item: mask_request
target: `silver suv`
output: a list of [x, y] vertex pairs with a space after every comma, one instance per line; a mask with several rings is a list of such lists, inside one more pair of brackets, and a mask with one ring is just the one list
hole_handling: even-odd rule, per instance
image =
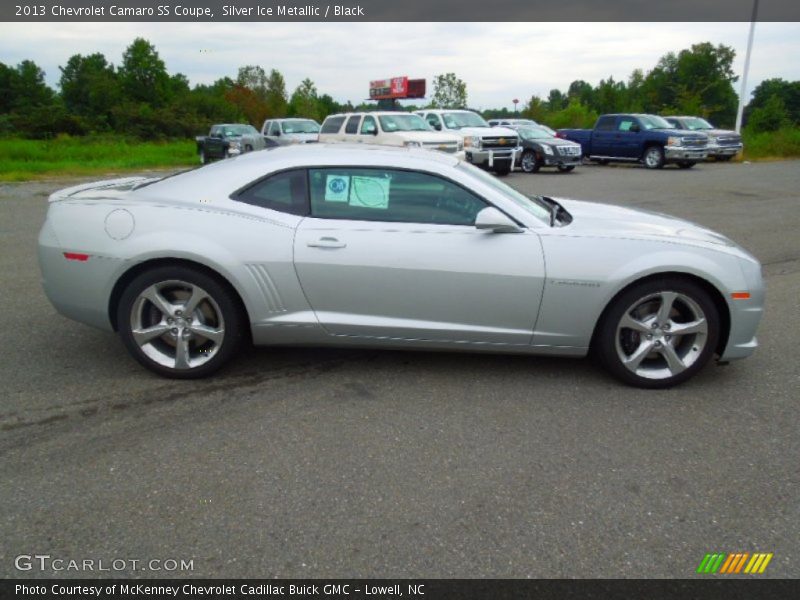
[[284, 119], [269, 119], [264, 122], [261, 132], [268, 147], [317, 142], [320, 129], [320, 125], [315, 121], [311, 119], [299, 118], [286, 118]]

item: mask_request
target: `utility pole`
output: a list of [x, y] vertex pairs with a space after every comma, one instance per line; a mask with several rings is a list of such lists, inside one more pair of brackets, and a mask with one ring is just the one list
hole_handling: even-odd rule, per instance
[[738, 134], [741, 130], [744, 106], [746, 98], [745, 95], [751, 55], [756, 21], [757, 17], [759, 0], [754, 0], [747, 48], [745, 58], [744, 68], [738, 108], [735, 129]]

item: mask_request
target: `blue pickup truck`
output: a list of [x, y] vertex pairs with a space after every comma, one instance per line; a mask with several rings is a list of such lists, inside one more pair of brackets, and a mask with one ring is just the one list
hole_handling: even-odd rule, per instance
[[687, 169], [693, 167], [697, 161], [707, 160], [708, 152], [708, 140], [705, 134], [679, 130], [660, 116], [644, 114], [608, 114], [600, 116], [592, 130], [580, 129], [561, 129], [556, 133], [559, 137], [581, 144], [583, 156], [602, 164], [614, 161], [642, 162], [646, 168], [658, 169], [669, 163], [677, 164], [681, 168]]

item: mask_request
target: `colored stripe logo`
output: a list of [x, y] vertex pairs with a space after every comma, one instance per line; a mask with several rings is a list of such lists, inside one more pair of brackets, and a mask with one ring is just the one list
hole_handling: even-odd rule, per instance
[[773, 557], [773, 553], [745, 553], [707, 553], [697, 568], [696, 573], [703, 574], [762, 574]]

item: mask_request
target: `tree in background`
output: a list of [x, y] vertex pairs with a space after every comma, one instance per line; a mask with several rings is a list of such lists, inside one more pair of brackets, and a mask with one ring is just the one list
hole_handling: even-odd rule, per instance
[[[800, 125], [800, 81], [789, 82], [779, 78], [765, 80], [755, 88], [752, 94], [752, 99], [745, 111], [745, 121], [750, 126], [750, 119], [757, 109], [766, 109], [769, 102], [775, 97], [779, 98], [782, 102], [783, 109], [786, 111], [788, 120], [794, 125]], [[772, 108], [780, 106], [773, 101]]]
[[123, 93], [115, 69], [100, 52], [88, 56], [76, 55], [71, 56], [64, 67], [60, 67], [61, 75], [60, 80], [61, 96], [68, 111], [74, 116], [79, 117], [85, 121], [88, 130], [106, 130], [110, 128], [113, 107], [119, 103]]
[[438, 74], [434, 79], [433, 87], [434, 91], [430, 105], [433, 108], [439, 108], [462, 109], [467, 107], [467, 96], [466, 83], [455, 75], [455, 73]]
[[266, 93], [265, 98], [268, 116], [270, 118], [281, 118], [287, 116], [288, 104], [286, 85], [283, 75], [279, 71], [272, 69], [266, 81]]
[[294, 91], [289, 102], [288, 110], [289, 116], [308, 118], [316, 120], [320, 120], [318, 101], [319, 100], [316, 87], [314, 83], [306, 77]]
[[132, 44], [124, 51], [122, 63], [118, 70], [119, 76], [126, 99], [130, 101], [145, 103], [153, 107], [164, 106], [169, 101], [171, 91], [170, 80], [165, 64], [152, 44], [142, 38], [136, 38]]

